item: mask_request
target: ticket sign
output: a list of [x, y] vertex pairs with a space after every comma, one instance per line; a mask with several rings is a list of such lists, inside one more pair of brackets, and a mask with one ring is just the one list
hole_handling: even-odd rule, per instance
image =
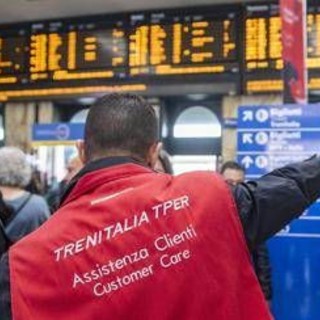
[[[245, 106], [239, 108], [238, 117], [238, 162], [245, 167], [248, 179], [254, 179], [273, 170], [289, 163], [302, 161], [320, 151], [320, 104], [308, 105], [260, 106]], [[269, 244], [272, 264], [273, 295], [273, 311], [277, 320], [309, 320], [320, 319], [320, 306], [319, 302], [320, 292], [320, 278], [319, 274], [320, 264], [320, 200], [307, 209], [302, 216], [288, 225], [271, 240]]]

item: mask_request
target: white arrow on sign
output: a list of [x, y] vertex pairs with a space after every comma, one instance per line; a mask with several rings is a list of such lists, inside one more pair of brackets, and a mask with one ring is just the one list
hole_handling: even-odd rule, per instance
[[245, 156], [242, 160], [241, 162], [243, 166], [247, 169], [254, 163], [253, 159], [249, 156]]
[[253, 134], [251, 133], [244, 133], [242, 137], [243, 144], [244, 143], [252, 144], [253, 142]]
[[253, 121], [253, 111], [247, 110], [245, 111], [244, 111], [242, 119], [244, 122], [249, 121]]

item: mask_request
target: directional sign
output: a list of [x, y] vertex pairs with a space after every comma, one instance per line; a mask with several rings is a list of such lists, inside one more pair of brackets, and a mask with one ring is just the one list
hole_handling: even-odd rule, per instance
[[300, 233], [300, 237], [308, 238], [308, 237], [312, 238], [312, 237], [320, 239], [320, 220], [315, 220], [310, 223], [310, 221], [305, 219], [298, 219], [294, 221], [280, 232], [279, 232], [277, 236], [286, 237], [294, 237], [298, 238]]
[[255, 131], [248, 129], [240, 129], [238, 132], [238, 151], [239, 153], [243, 152], [254, 151], [273, 153], [290, 153], [288, 152], [297, 153], [320, 153], [320, 119], [319, 121], [319, 129], [292, 130], [266, 129], [259, 129], [259, 131]]
[[253, 152], [244, 153], [240, 152], [242, 153], [238, 153], [237, 160], [246, 170], [246, 175], [248, 179], [252, 176], [257, 177], [265, 174], [275, 169], [283, 166], [289, 163], [295, 162], [299, 162], [305, 160], [313, 154], [284, 154], [278, 155], [265, 153]]
[[312, 220], [312, 218], [316, 217], [320, 219], [320, 200], [318, 200], [318, 201], [308, 208], [304, 214], [301, 218], [308, 220], [308, 218], [310, 218], [309, 220]]
[[[258, 106], [240, 107], [238, 115], [238, 162], [245, 167], [248, 179], [254, 179], [273, 170], [289, 163], [302, 161], [315, 153], [320, 153], [320, 104], [300, 106], [296, 105], [276, 106]], [[273, 238], [269, 243], [273, 274], [273, 281], [274, 293], [273, 302], [275, 318], [281, 320], [309, 320], [320, 319], [320, 272], [320, 201], [318, 201], [305, 211], [303, 215], [288, 225]]]
[[316, 320], [320, 319], [320, 306], [319, 302], [320, 296], [320, 276], [319, 272], [320, 268], [320, 238], [315, 234], [311, 237], [302, 237], [306, 234], [300, 233], [296, 233], [299, 237], [289, 236], [275, 237], [269, 241], [268, 245], [270, 253], [272, 272], [273, 298], [272, 305], [274, 319], [281, 320]]
[[238, 118], [238, 128], [270, 128], [279, 129], [277, 128], [286, 129], [313, 128], [319, 129], [319, 114], [320, 104], [312, 104], [314, 105], [302, 106], [297, 105], [275, 106], [247, 106], [239, 107]]

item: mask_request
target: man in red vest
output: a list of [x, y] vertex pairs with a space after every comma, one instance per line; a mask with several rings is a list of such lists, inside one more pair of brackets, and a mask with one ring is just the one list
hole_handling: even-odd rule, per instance
[[[316, 158], [277, 170], [255, 182], [237, 185], [232, 191], [219, 175], [205, 172], [186, 173], [176, 177], [151, 170], [157, 159], [158, 148], [157, 137], [157, 120], [153, 109], [141, 98], [135, 95], [111, 94], [100, 99], [92, 107], [87, 118], [84, 141], [78, 144], [79, 154], [85, 166], [72, 181], [60, 208], [50, 220], [39, 229], [13, 246], [9, 253], [11, 293], [11, 310], [5, 294], [1, 294], [2, 315], [10, 308], [14, 320], [71, 320], [119, 319], [156, 320], [176, 319], [197, 320], [215, 319], [220, 320], [263, 320], [272, 319], [251, 265], [249, 251], [285, 226], [288, 222], [303, 212], [320, 194], [320, 159]], [[0, 276], [1, 284], [9, 285], [5, 276]]]

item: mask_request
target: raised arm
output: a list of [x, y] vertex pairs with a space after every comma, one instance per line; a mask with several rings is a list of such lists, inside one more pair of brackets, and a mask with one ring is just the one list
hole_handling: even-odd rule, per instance
[[235, 200], [242, 223], [249, 248], [252, 249], [279, 231], [292, 220], [302, 214], [307, 207], [320, 197], [320, 157], [315, 156], [305, 161], [288, 165], [282, 168], [275, 170], [268, 174], [256, 180], [241, 184], [233, 188], [233, 192]]

